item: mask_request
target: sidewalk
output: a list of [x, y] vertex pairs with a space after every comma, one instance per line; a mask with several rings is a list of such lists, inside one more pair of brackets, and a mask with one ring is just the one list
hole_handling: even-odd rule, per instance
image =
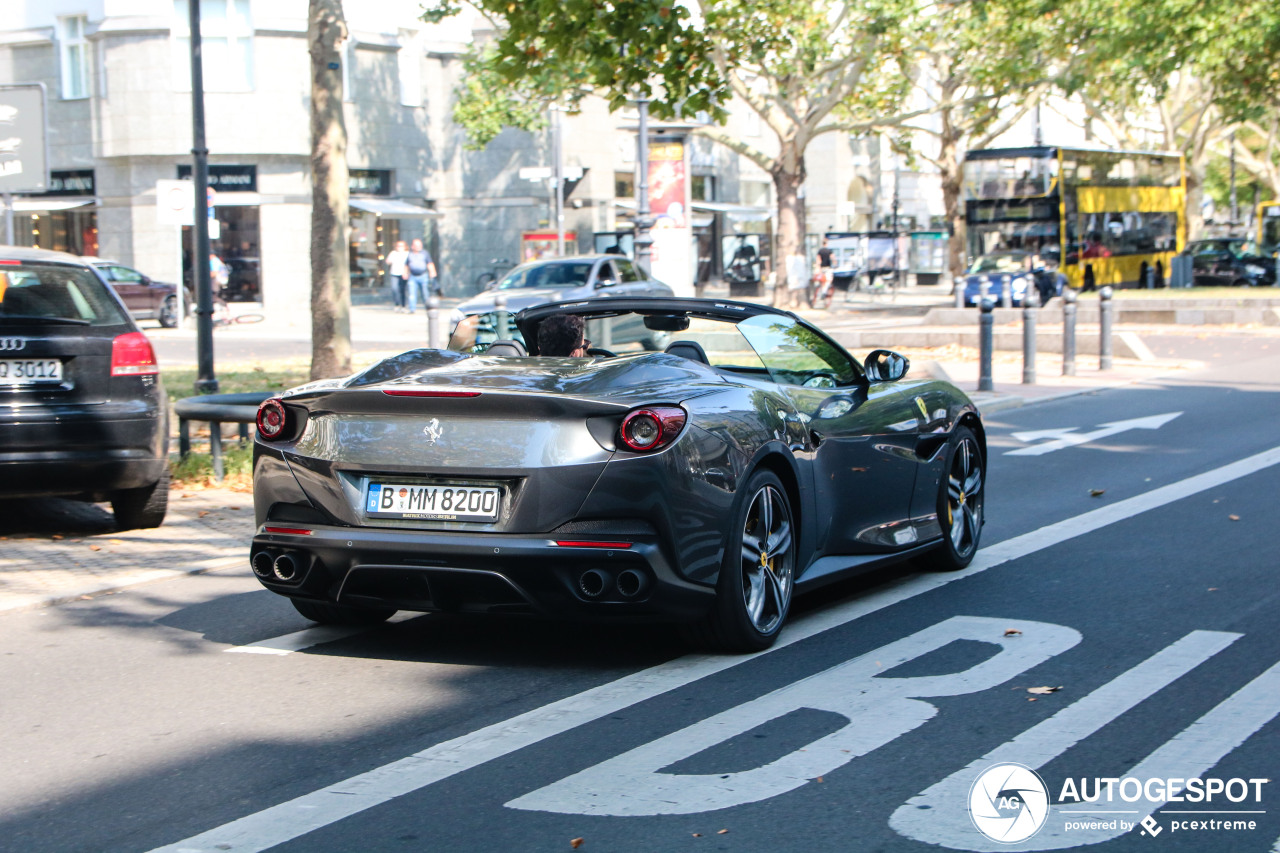
[[237, 567], [248, 569], [248, 544], [253, 532], [253, 495], [218, 489], [171, 492], [167, 519], [160, 529], [117, 531], [108, 505], [62, 500], [4, 502], [0, 520], [0, 612], [25, 607], [54, 604], [109, 592], [136, 584], [217, 569]]

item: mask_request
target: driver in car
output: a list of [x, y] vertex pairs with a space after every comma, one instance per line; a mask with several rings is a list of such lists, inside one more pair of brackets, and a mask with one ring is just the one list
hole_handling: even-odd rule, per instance
[[585, 323], [581, 316], [570, 314], [557, 314], [546, 319], [539, 326], [537, 334], [538, 352], [541, 356], [583, 357], [587, 356], [591, 342], [585, 339]]

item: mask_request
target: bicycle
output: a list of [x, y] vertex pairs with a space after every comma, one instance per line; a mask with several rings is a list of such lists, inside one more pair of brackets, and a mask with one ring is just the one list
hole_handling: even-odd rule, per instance
[[475, 283], [477, 291], [482, 291], [490, 289], [498, 279], [500, 275], [514, 267], [514, 263], [505, 259], [492, 258], [488, 263], [491, 269], [480, 274], [477, 278]]
[[833, 278], [831, 268], [821, 268], [811, 276], [807, 294], [809, 308], [816, 309], [821, 308], [829, 310], [832, 304], [834, 293]]

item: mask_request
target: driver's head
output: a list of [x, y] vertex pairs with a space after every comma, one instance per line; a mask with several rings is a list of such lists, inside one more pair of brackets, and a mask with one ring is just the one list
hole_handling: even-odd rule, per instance
[[539, 326], [537, 336], [539, 354], [545, 356], [565, 356], [580, 357], [586, 355], [585, 326], [582, 316], [570, 314], [555, 314], [543, 321]]

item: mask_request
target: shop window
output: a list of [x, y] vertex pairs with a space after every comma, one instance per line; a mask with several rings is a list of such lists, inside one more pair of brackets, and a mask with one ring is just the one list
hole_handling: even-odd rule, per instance
[[[249, 92], [254, 88], [254, 35], [249, 0], [200, 0], [203, 86], [207, 92]], [[190, 45], [188, 0], [174, 0], [174, 20], [171, 28], [175, 87], [179, 91], [190, 91]]]
[[615, 198], [620, 198], [630, 199], [635, 198], [635, 174], [631, 171], [617, 171], [615, 174]]
[[61, 59], [61, 91], [63, 99], [81, 99], [89, 97], [89, 46], [86, 38], [87, 22], [85, 15], [60, 18], [58, 22]]

